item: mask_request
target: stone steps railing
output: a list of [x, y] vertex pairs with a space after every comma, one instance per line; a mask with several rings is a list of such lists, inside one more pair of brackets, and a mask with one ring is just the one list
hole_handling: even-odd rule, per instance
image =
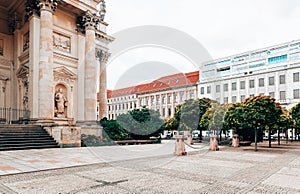
[[16, 124], [25, 122], [29, 120], [30, 114], [30, 110], [26, 109], [22, 109], [10, 108], [12, 107], [6, 108], [0, 107], [0, 124]]

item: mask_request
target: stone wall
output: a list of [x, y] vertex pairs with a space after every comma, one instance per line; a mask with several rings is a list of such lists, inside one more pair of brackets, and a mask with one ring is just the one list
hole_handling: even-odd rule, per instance
[[51, 126], [47, 127], [44, 127], [47, 132], [59, 143], [61, 147], [80, 147], [81, 145], [81, 129], [80, 127], [72, 126]]

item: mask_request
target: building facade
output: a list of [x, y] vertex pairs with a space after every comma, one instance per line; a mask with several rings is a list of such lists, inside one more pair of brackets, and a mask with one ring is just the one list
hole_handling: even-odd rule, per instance
[[[28, 0], [24, 1], [12, 0], [0, 1], [0, 96], [0, 108], [7, 111], [0, 113], [2, 118], [8, 110], [30, 110], [29, 118], [39, 123], [72, 123], [96, 121], [97, 83], [100, 79], [100, 91], [101, 115], [106, 114], [106, 78], [105, 65], [109, 55], [107, 46], [114, 39], [105, 33], [108, 24], [104, 21], [105, 11], [105, 2], [101, 0]], [[100, 5], [100, 9], [96, 8]]]
[[169, 118], [174, 115], [176, 106], [183, 103], [186, 99], [196, 99], [198, 94], [197, 87], [197, 83], [199, 79], [199, 71], [187, 73], [181, 73], [162, 77], [151, 82], [130, 87], [113, 90], [109, 90], [107, 93], [108, 103], [108, 110], [107, 119], [116, 119], [118, 115], [126, 113], [130, 110], [137, 109], [142, 107], [146, 107], [150, 109], [155, 110], [159, 112], [162, 118]]
[[245, 98], [258, 95], [268, 95], [274, 98], [284, 107], [289, 109], [300, 101], [300, 82], [299, 78], [300, 68], [300, 40], [297, 40], [282, 44], [243, 53], [210, 61], [202, 64], [200, 71], [200, 76], [198, 94], [199, 98], [206, 97], [213, 99], [221, 103], [231, 103], [243, 101]]

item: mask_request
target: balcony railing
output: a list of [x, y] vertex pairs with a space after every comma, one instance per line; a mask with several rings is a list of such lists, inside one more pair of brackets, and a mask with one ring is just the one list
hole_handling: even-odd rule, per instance
[[30, 110], [26, 109], [22, 109], [8, 108], [1, 108], [0, 106], [0, 123], [3, 124], [19, 124], [30, 121], [29, 120], [30, 114]]

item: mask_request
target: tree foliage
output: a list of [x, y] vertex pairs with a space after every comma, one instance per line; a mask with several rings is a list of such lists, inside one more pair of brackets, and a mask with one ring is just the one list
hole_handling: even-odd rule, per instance
[[242, 103], [233, 103], [235, 104], [230, 104], [225, 114], [224, 119], [224, 128], [228, 129], [226, 130], [232, 129], [235, 131], [237, 131], [239, 127], [243, 127], [245, 128], [247, 124], [246, 120], [246, 116], [245, 105]]
[[245, 112], [246, 115], [245, 120], [246, 121], [248, 126], [251, 127], [258, 127], [262, 126], [264, 129], [267, 125], [270, 128], [274, 127], [274, 126], [280, 118], [282, 111], [281, 107], [279, 103], [276, 103], [274, 98], [270, 98], [270, 96], [254, 96], [256, 97], [249, 98], [244, 101], [245, 107], [246, 107]]
[[199, 124], [200, 120], [205, 113], [206, 111], [211, 105], [212, 100], [211, 100], [207, 98], [203, 98], [201, 99], [195, 99], [197, 100], [192, 99], [186, 100], [183, 104], [176, 107], [176, 111], [174, 115], [174, 121], [173, 121], [177, 126], [179, 131], [185, 131], [202, 130]]
[[[226, 113], [225, 118], [225, 126], [229, 129], [233, 129], [237, 132], [239, 128], [256, 130], [258, 129], [262, 130], [265, 129], [269, 130], [269, 142], [271, 141], [271, 136], [272, 130], [278, 128], [279, 123], [282, 118], [282, 109], [279, 103], [276, 103], [274, 98], [270, 98], [270, 96], [257, 96], [245, 99], [242, 103], [237, 103], [230, 105]], [[269, 143], [270, 147], [271, 143]]]
[[101, 126], [102, 126], [105, 133], [109, 138], [115, 141], [120, 140], [127, 140], [132, 139], [132, 138], [129, 133], [120, 126], [116, 120], [108, 120], [105, 118], [100, 121]]
[[300, 129], [300, 103], [298, 103], [298, 104], [293, 107], [292, 106], [291, 113], [291, 117], [293, 124], [293, 125], [296, 129]]
[[203, 115], [200, 121], [200, 126], [216, 134], [220, 135], [220, 140], [222, 132], [225, 132], [226, 128], [225, 129], [223, 125], [224, 121], [224, 118], [226, 110], [226, 104], [212, 103], [211, 107], [207, 109], [206, 113]]
[[149, 139], [150, 136], [158, 136], [163, 130], [164, 123], [160, 116], [159, 112], [143, 107], [142, 109], [135, 109], [131, 111], [128, 111], [128, 113], [119, 115], [117, 119], [118, 122], [122, 128], [129, 132], [131, 136], [135, 139]]

